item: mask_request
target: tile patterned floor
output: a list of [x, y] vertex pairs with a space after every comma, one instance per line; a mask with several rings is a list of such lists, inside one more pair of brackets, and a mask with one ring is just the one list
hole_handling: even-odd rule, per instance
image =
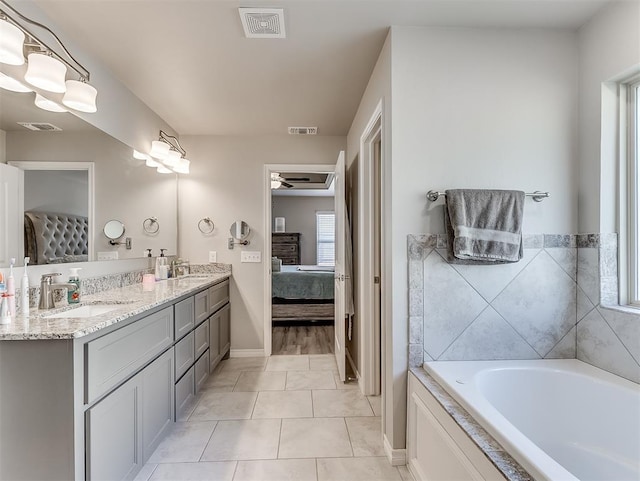
[[405, 466], [391, 467], [384, 456], [381, 431], [381, 403], [379, 397], [364, 397], [355, 385], [346, 385], [338, 380], [334, 355], [279, 356], [268, 358], [236, 358], [223, 361], [209, 378], [197, 402], [157, 449], [137, 477], [136, 481], [172, 480], [183, 481], [413, 481]]

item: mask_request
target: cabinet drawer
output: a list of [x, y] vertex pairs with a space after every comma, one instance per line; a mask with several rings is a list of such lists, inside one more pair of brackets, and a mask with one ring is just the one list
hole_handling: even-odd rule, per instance
[[86, 385], [85, 402], [90, 403], [132, 375], [173, 343], [173, 307], [168, 307], [113, 332], [89, 342], [86, 347]]
[[176, 379], [180, 378], [191, 366], [195, 362], [194, 351], [194, 333], [191, 332], [175, 345], [175, 375]]
[[283, 257], [281, 258], [283, 265], [296, 265], [300, 264], [298, 257]]
[[203, 321], [208, 317], [210, 309], [208, 289], [196, 294], [194, 298], [195, 324], [197, 325]]
[[197, 395], [206, 381], [209, 375], [209, 351], [207, 350], [196, 362], [194, 367], [195, 371], [195, 392]]
[[194, 305], [194, 298], [191, 297], [176, 304], [174, 309], [175, 327], [174, 331], [175, 333], [175, 340], [179, 340], [185, 335], [192, 330], [195, 324]]
[[190, 413], [189, 410], [195, 398], [195, 390], [194, 376], [195, 370], [192, 366], [187, 372], [175, 385], [175, 399], [176, 421], [185, 421]]
[[286, 244], [282, 245], [278, 245], [274, 246], [272, 250], [274, 254], [293, 254], [297, 253], [298, 249], [298, 246], [293, 244]]
[[195, 359], [199, 358], [209, 347], [209, 322], [205, 322], [198, 326], [195, 330]]
[[211, 314], [215, 312], [229, 301], [229, 282], [230, 281], [226, 280], [222, 282], [213, 286], [208, 289], [209, 295], [209, 313]]
[[297, 243], [299, 238], [298, 236], [294, 235], [276, 235], [278, 236], [273, 236], [272, 241], [273, 246], [277, 243], [277, 244], [288, 243]]

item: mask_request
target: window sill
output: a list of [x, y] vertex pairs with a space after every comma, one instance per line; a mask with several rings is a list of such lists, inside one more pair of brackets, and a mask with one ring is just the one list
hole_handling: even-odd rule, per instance
[[640, 316], [640, 306], [628, 305], [604, 305], [600, 305], [601, 308], [613, 311]]

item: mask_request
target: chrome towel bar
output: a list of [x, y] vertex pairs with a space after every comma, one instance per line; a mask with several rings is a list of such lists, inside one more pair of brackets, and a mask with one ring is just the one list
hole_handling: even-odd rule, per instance
[[[525, 193], [525, 196], [531, 197], [536, 202], [541, 202], [546, 198], [550, 197], [550, 192], [536, 191], [532, 193]], [[426, 193], [428, 201], [435, 201], [442, 196], [446, 196], [447, 193], [431, 190]]]

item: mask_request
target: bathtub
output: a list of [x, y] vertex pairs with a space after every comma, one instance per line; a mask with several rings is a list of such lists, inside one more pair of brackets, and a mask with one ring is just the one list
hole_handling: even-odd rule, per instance
[[504, 448], [535, 480], [628, 481], [640, 481], [640, 386], [634, 383], [577, 360], [536, 360], [532, 361], [454, 361], [426, 362], [424, 367]]

